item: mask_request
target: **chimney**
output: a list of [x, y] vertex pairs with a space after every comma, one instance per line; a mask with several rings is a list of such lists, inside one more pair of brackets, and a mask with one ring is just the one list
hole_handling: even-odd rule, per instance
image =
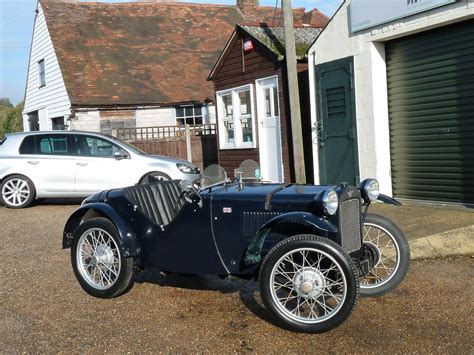
[[259, 0], [237, 0], [237, 7], [241, 10], [245, 17], [251, 17], [254, 12], [254, 11], [259, 5]]

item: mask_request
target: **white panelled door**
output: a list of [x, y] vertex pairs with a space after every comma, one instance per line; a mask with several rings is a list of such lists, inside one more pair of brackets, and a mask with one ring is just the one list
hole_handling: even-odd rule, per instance
[[263, 181], [279, 182], [283, 182], [284, 178], [283, 173], [283, 168], [281, 138], [279, 103], [278, 77], [273, 77], [262, 79], [256, 81], [257, 107], [258, 116], [259, 148], [261, 171]]

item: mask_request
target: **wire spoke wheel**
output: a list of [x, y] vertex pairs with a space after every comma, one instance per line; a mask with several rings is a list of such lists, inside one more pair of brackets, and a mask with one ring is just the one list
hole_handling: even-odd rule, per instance
[[274, 265], [270, 279], [273, 297], [278, 307], [285, 316], [293, 320], [306, 323], [318, 323], [330, 318], [337, 313], [345, 300], [347, 291], [346, 280], [339, 263], [330, 255], [322, 251], [315, 249], [302, 248], [288, 252]]
[[392, 222], [381, 216], [373, 214], [368, 214], [364, 223], [363, 232], [363, 242], [367, 248], [371, 251], [374, 258], [374, 264], [367, 275], [360, 277], [360, 287], [361, 295], [366, 296], [379, 296], [388, 292], [400, 284], [404, 278], [408, 269], [409, 260], [410, 256], [408, 244], [404, 235]]
[[115, 297], [125, 292], [133, 286], [133, 268], [134, 262], [133, 257], [127, 256], [123, 251], [122, 241], [117, 229], [111, 221], [102, 217], [96, 217], [82, 223], [74, 233], [71, 251], [71, 260], [74, 272], [82, 288], [89, 294], [95, 297], [104, 298], [110, 298]]
[[261, 293], [264, 304], [278, 322], [287, 329], [312, 333], [324, 332], [337, 326], [347, 319], [357, 302], [359, 289], [357, 272], [350, 256], [345, 253], [340, 246], [328, 239], [313, 235], [297, 235], [283, 240], [272, 248], [264, 259], [260, 272]]
[[116, 282], [120, 274], [121, 268], [121, 258], [118, 246], [115, 241], [107, 231], [97, 228], [92, 228], [85, 231], [79, 238], [77, 252], [76, 256], [78, 269], [84, 280], [91, 286], [98, 290], [105, 290], [113, 286]]
[[386, 230], [380, 226], [366, 222], [364, 225], [364, 235], [363, 242], [374, 248], [377, 252], [377, 262], [367, 275], [363, 276], [360, 280], [360, 284], [361, 288], [367, 287], [367, 288], [380, 286], [382, 284], [386, 283], [391, 279], [398, 269], [400, 264], [400, 250], [393, 236]]

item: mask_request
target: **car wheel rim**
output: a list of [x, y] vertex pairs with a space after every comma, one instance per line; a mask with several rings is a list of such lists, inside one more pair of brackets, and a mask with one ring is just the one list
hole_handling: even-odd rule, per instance
[[367, 289], [379, 287], [384, 284], [390, 281], [396, 273], [400, 265], [400, 252], [398, 244], [393, 235], [384, 228], [378, 225], [368, 223], [364, 223], [364, 234], [363, 243], [369, 245], [377, 250], [379, 256], [376, 264], [372, 268], [368, 274], [360, 278], [360, 287]]
[[270, 283], [271, 296], [280, 314], [290, 320], [308, 324], [316, 324], [327, 320], [336, 315], [344, 303], [347, 295], [347, 282], [341, 264], [333, 257], [324, 251], [307, 248], [301, 248], [289, 252], [282, 256], [275, 264], [271, 272]]
[[4, 200], [8, 205], [15, 206], [20, 206], [24, 204], [29, 198], [30, 194], [30, 189], [27, 182], [21, 179], [12, 179], [7, 181], [4, 185], [2, 189], [2, 195]]
[[116, 282], [120, 274], [121, 266], [121, 259], [118, 245], [108, 232], [102, 229], [97, 228], [93, 228], [84, 232], [79, 239], [76, 258], [79, 272], [85, 281], [91, 286], [99, 290], [106, 290], [113, 286]]

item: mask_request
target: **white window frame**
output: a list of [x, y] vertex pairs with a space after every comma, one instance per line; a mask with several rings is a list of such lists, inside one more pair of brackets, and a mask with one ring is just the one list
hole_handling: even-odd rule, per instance
[[[205, 106], [204, 104], [192, 104], [190, 105], [185, 105], [175, 106], [173, 109], [174, 115], [174, 119], [177, 126], [181, 126], [180, 125], [177, 120], [184, 118], [185, 123], [186, 125], [186, 119], [189, 118], [193, 117], [193, 124], [190, 126], [196, 125], [195, 120], [196, 122], [196, 117], [201, 117], [201, 119], [202, 123], [197, 125], [205, 124], [205, 114], [204, 110]], [[188, 116], [178, 117], [177, 114], [177, 109], [181, 109], [180, 108], [184, 109], [184, 114], [186, 108], [192, 108], [193, 112], [193, 116]], [[198, 107], [202, 108], [201, 109], [201, 115], [196, 115], [194, 110]]]
[[[256, 148], [257, 144], [256, 139], [256, 121], [255, 114], [254, 91], [254, 86], [251, 84], [241, 86], [216, 92], [217, 102], [217, 116], [219, 136], [219, 149], [223, 150], [234, 149], [247, 149]], [[250, 106], [252, 130], [252, 142], [244, 142], [243, 139], [240, 109], [240, 104], [239, 92], [250, 90]], [[232, 116], [234, 127], [234, 143], [226, 143], [226, 134], [224, 122], [225, 113], [224, 112], [224, 103], [222, 97], [231, 94], [232, 100]]]
[[38, 61], [38, 72], [39, 88], [46, 86], [46, 78], [45, 61], [46, 60], [42, 59]]

